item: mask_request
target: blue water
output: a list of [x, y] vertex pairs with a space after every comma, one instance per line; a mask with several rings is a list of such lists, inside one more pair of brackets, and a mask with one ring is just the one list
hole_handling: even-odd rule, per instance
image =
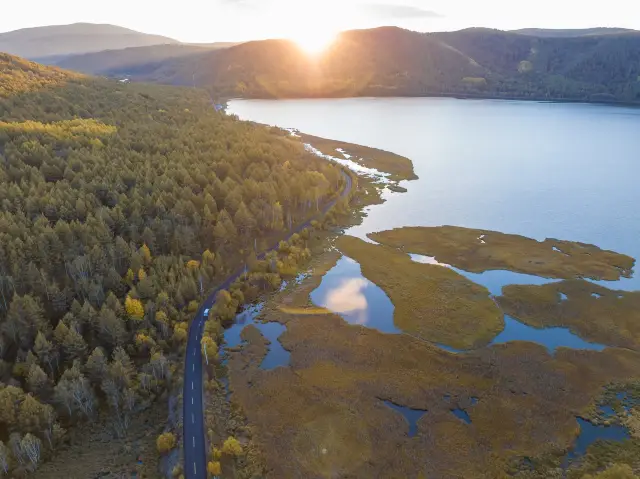
[[518, 340], [522, 340], [534, 342], [543, 345], [552, 354], [560, 347], [565, 347], [575, 349], [582, 349], [600, 351], [606, 348], [606, 345], [588, 342], [584, 340], [566, 328], [555, 327], [538, 329], [524, 324], [505, 314], [505, 329], [492, 340], [491, 344], [500, 344]]
[[616, 415], [615, 414], [615, 410], [611, 406], [605, 405], [603, 405], [599, 407], [599, 408], [605, 418], [611, 418]]
[[[408, 193], [386, 193], [386, 203], [370, 207], [362, 224], [350, 230], [350, 234], [363, 238], [368, 233], [404, 226], [456, 225], [519, 234], [540, 240], [548, 237], [587, 242], [640, 259], [640, 217], [637, 213], [640, 196], [637, 180], [640, 175], [638, 156], [640, 149], [640, 109], [596, 105], [488, 100], [471, 101], [445, 98], [357, 98], [353, 99], [271, 100], [231, 101], [228, 110], [243, 119], [285, 127], [292, 127], [308, 133], [388, 150], [410, 158], [419, 180], [402, 183]], [[616, 289], [640, 290], [640, 277], [603, 285]]]
[[526, 274], [504, 270], [491, 270], [480, 273], [472, 273], [452, 266], [445, 263], [441, 263], [437, 261], [432, 257], [416, 254], [409, 254], [412, 260], [419, 263], [428, 264], [434, 264], [452, 269], [470, 280], [487, 288], [493, 296], [497, 296], [501, 295], [503, 286], [514, 284], [527, 285], [541, 285], [560, 281], [552, 279]]
[[628, 431], [625, 427], [619, 425], [603, 426], [595, 425], [588, 421], [578, 417], [577, 420], [580, 427], [580, 432], [573, 446], [567, 455], [563, 463], [565, 467], [572, 460], [585, 454], [588, 447], [599, 440], [620, 441], [631, 438]]
[[[393, 320], [394, 306], [382, 289], [362, 276], [360, 265], [350, 258], [343, 256], [332, 269], [327, 272], [319, 285], [311, 294], [312, 301], [319, 306], [325, 307], [338, 314], [351, 324], [359, 324], [388, 334], [399, 334], [403, 331], [396, 327]], [[518, 341], [528, 341], [537, 343], [546, 347], [551, 355], [557, 348], [562, 347], [600, 351], [606, 347], [605, 345], [587, 342], [566, 328], [546, 328], [538, 329], [524, 324], [505, 314], [505, 328], [491, 341], [490, 345]], [[465, 352], [438, 343], [441, 348], [454, 353], [461, 353]], [[513, 274], [521, 280], [528, 275]], [[483, 278], [488, 273], [502, 273], [497, 271], [480, 274]], [[497, 275], [488, 275], [487, 277], [500, 277]]]
[[392, 402], [388, 401], [384, 401], [384, 404], [399, 413], [402, 414], [407, 421], [409, 426], [408, 435], [410, 437], [414, 437], [417, 433], [417, 423], [420, 418], [427, 412], [426, 410], [412, 409], [408, 407], [398, 405]]
[[454, 409], [450, 411], [457, 417], [467, 424], [469, 424], [472, 422], [470, 417], [466, 410], [458, 408]]
[[[444, 98], [357, 98], [345, 99], [231, 101], [228, 110], [243, 119], [284, 127], [293, 127], [307, 133], [387, 150], [409, 157], [420, 180], [402, 183], [407, 193], [383, 192], [385, 203], [369, 207], [361, 225], [352, 228], [347, 232], [364, 240], [369, 233], [405, 226], [430, 226], [453, 225], [519, 234], [540, 240], [551, 238], [579, 241], [640, 258], [640, 215], [636, 213], [640, 200], [638, 152], [640, 148], [640, 109], [596, 105], [488, 100], [473, 101]], [[349, 273], [344, 275], [340, 264], [330, 272], [312, 297], [317, 304], [325, 304], [330, 291], [332, 302], [340, 306], [338, 313], [350, 323], [361, 323], [385, 332], [398, 333], [392, 321], [393, 307], [383, 292], [356, 273], [357, 265], [351, 264]], [[552, 353], [560, 346], [599, 350], [605, 346], [586, 342], [564, 328], [534, 329], [506, 316], [504, 329], [491, 344], [527, 339], [543, 345]], [[623, 440], [629, 436], [622, 426], [595, 426], [579, 417], [581, 432], [567, 460], [583, 455], [588, 446], [598, 439]], [[487, 287], [494, 296], [507, 284], [544, 284], [551, 280], [511, 272], [493, 271], [480, 274], [463, 273], [469, 278]], [[640, 290], [640, 274], [633, 278], [596, 283], [612, 289]]]
[[616, 393], [616, 399], [620, 402], [622, 407], [625, 412], [629, 412], [633, 408], [639, 405], [640, 401], [623, 390], [622, 392]]
[[255, 321], [256, 318], [261, 312], [263, 305], [259, 304], [248, 308], [237, 316], [233, 325], [224, 332], [225, 347], [234, 347], [243, 343], [241, 336], [242, 331], [246, 326], [251, 325], [255, 327], [261, 332], [263, 336], [269, 340], [268, 351], [260, 366], [261, 369], [268, 370], [283, 366], [288, 366], [290, 359], [290, 353], [284, 349], [278, 339], [286, 330], [286, 326], [275, 322], [263, 323]]
[[327, 308], [343, 317], [348, 323], [361, 325], [387, 333], [397, 334], [402, 332], [395, 325], [393, 321], [393, 304], [383, 290], [373, 283], [362, 276], [359, 264], [350, 258], [343, 256], [331, 270], [326, 273], [319, 286], [311, 294], [312, 301], [317, 305]]
[[224, 331], [224, 335], [225, 345], [228, 347], [235, 347], [241, 344], [243, 341], [241, 337], [242, 330], [247, 326], [251, 324], [255, 325], [256, 324], [255, 320], [262, 310], [264, 304], [259, 304], [257, 305], [253, 305], [247, 308], [236, 316], [233, 325]]

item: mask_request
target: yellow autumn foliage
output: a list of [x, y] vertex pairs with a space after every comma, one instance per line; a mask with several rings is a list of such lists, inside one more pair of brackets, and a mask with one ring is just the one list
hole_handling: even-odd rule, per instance
[[222, 456], [222, 454], [221, 450], [215, 447], [213, 447], [211, 451], [211, 455], [215, 461], [219, 461]]
[[156, 442], [158, 453], [165, 454], [172, 450], [176, 445], [176, 438], [174, 434], [170, 432], [165, 432], [158, 437]]
[[129, 296], [127, 296], [125, 300], [125, 309], [127, 313], [131, 319], [139, 321], [143, 319], [144, 315], [144, 307], [141, 301], [137, 299], [134, 299]]
[[207, 466], [207, 470], [209, 474], [213, 476], [217, 476], [221, 475], [222, 471], [221, 470], [221, 466], [220, 462], [216, 461], [210, 461]]
[[23, 122], [0, 122], [0, 130], [12, 134], [34, 133], [39, 134], [45, 134], [61, 140], [82, 137], [103, 137], [111, 135], [116, 132], [116, 127], [105, 124], [97, 120], [91, 119], [74, 119], [48, 123], [44, 123], [30, 120]]
[[243, 451], [242, 446], [236, 438], [230, 436], [224, 441], [222, 449], [222, 453], [228, 455], [233, 456], [237, 456], [242, 455]]
[[212, 338], [208, 336], [203, 336], [201, 342], [202, 352], [205, 356], [211, 360], [217, 358], [218, 350], [218, 346], [216, 342]]

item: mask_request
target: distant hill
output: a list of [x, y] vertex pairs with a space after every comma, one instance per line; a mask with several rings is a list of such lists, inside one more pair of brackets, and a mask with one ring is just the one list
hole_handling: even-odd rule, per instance
[[293, 42], [285, 40], [254, 41], [221, 49], [200, 49], [194, 46], [169, 46], [108, 52], [63, 60], [58, 63], [74, 70], [117, 76], [126, 75], [133, 80], [205, 87], [218, 96], [255, 98], [361, 96], [426, 96], [433, 95], [583, 101], [640, 102], [640, 32], [596, 29], [550, 34], [535, 35], [480, 28], [438, 33], [418, 33], [393, 27], [343, 32], [328, 50], [318, 57], [308, 55]]
[[344, 32], [323, 55], [317, 58], [309, 56], [292, 42], [284, 40], [273, 40], [250, 42], [222, 50], [171, 58], [161, 62], [144, 62], [129, 66], [129, 73], [133, 79], [155, 82], [206, 87], [218, 95], [265, 98], [335, 96], [401, 96], [450, 95], [523, 99], [640, 102], [640, 33], [616, 33], [563, 38], [541, 37], [489, 29], [476, 28], [453, 32], [423, 34], [392, 27]]
[[136, 31], [117, 26], [101, 24], [77, 23], [69, 25], [49, 26], [23, 29], [5, 33], [0, 33], [0, 51], [43, 62], [53, 62], [58, 61], [64, 56], [105, 50], [164, 44], [175, 44], [179, 41], [164, 36], [144, 34]]
[[49, 67], [17, 57], [8, 54], [0, 53], [0, 99], [19, 93], [34, 91], [49, 87], [58, 86], [63, 84], [72, 79], [80, 78], [80, 75], [53, 67]]
[[134, 47], [117, 50], [111, 50], [68, 56], [51, 62], [61, 67], [67, 69], [90, 74], [101, 74], [108, 73], [112, 75], [122, 74], [127, 75], [128, 70], [133, 68], [142, 63], [150, 63], [157, 64], [161, 62], [185, 56], [202, 54], [218, 48], [224, 48], [236, 44], [230, 43], [213, 43], [200, 45], [180, 44], [152, 45], [153, 46]]
[[444, 44], [463, 52], [486, 70], [486, 85], [478, 84], [477, 92], [502, 97], [601, 101], [640, 102], [640, 32], [599, 35], [588, 35], [566, 38], [544, 38], [486, 29], [469, 29], [457, 32], [436, 34], [432, 35]]
[[176, 58], [159, 63], [142, 63], [130, 71], [134, 79], [184, 85], [196, 84], [210, 88], [220, 94], [256, 97], [337, 96], [355, 96], [363, 94], [386, 95], [398, 95], [425, 91], [449, 84], [454, 84], [462, 77], [483, 75], [485, 69], [474, 64], [464, 55], [435, 41], [425, 34], [413, 32], [394, 27], [384, 27], [379, 29], [350, 31], [341, 34], [333, 46], [319, 59], [309, 56], [293, 42], [286, 40], [255, 41], [201, 55]]
[[514, 33], [533, 36], [549, 38], [568, 38], [588, 36], [599, 35], [607, 35], [614, 34], [633, 33], [638, 31], [629, 29], [619, 28], [609, 28], [597, 27], [599, 28], [577, 29], [546, 29], [530, 28], [515, 30], [511, 31]]

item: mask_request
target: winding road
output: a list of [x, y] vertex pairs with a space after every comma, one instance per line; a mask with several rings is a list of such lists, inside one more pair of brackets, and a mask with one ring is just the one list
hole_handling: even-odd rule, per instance
[[[212, 307], [218, 292], [224, 289], [228, 290], [233, 282], [245, 272], [243, 268], [234, 273], [222, 284], [212, 291], [199, 308], [194, 319], [190, 325], [185, 357], [185, 366], [183, 390], [183, 428], [184, 470], [186, 479], [207, 479], [207, 465], [206, 442], [204, 427], [203, 364], [200, 341], [202, 337], [205, 322], [204, 311]], [[310, 225], [311, 221], [324, 215], [336, 204], [338, 200], [345, 197], [350, 193], [352, 186], [352, 178], [343, 171], [342, 173], [345, 179], [345, 185], [340, 195], [332, 201], [316, 216], [291, 231], [287, 239]], [[277, 244], [257, 257], [260, 261], [268, 252], [276, 249]]]

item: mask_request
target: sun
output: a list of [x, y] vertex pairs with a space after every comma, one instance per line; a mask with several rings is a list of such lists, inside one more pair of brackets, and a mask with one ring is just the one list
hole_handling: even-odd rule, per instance
[[292, 39], [302, 50], [311, 55], [318, 55], [322, 53], [330, 47], [336, 39], [337, 33], [334, 31], [328, 30], [321, 30], [309, 29], [309, 30], [292, 35]]

